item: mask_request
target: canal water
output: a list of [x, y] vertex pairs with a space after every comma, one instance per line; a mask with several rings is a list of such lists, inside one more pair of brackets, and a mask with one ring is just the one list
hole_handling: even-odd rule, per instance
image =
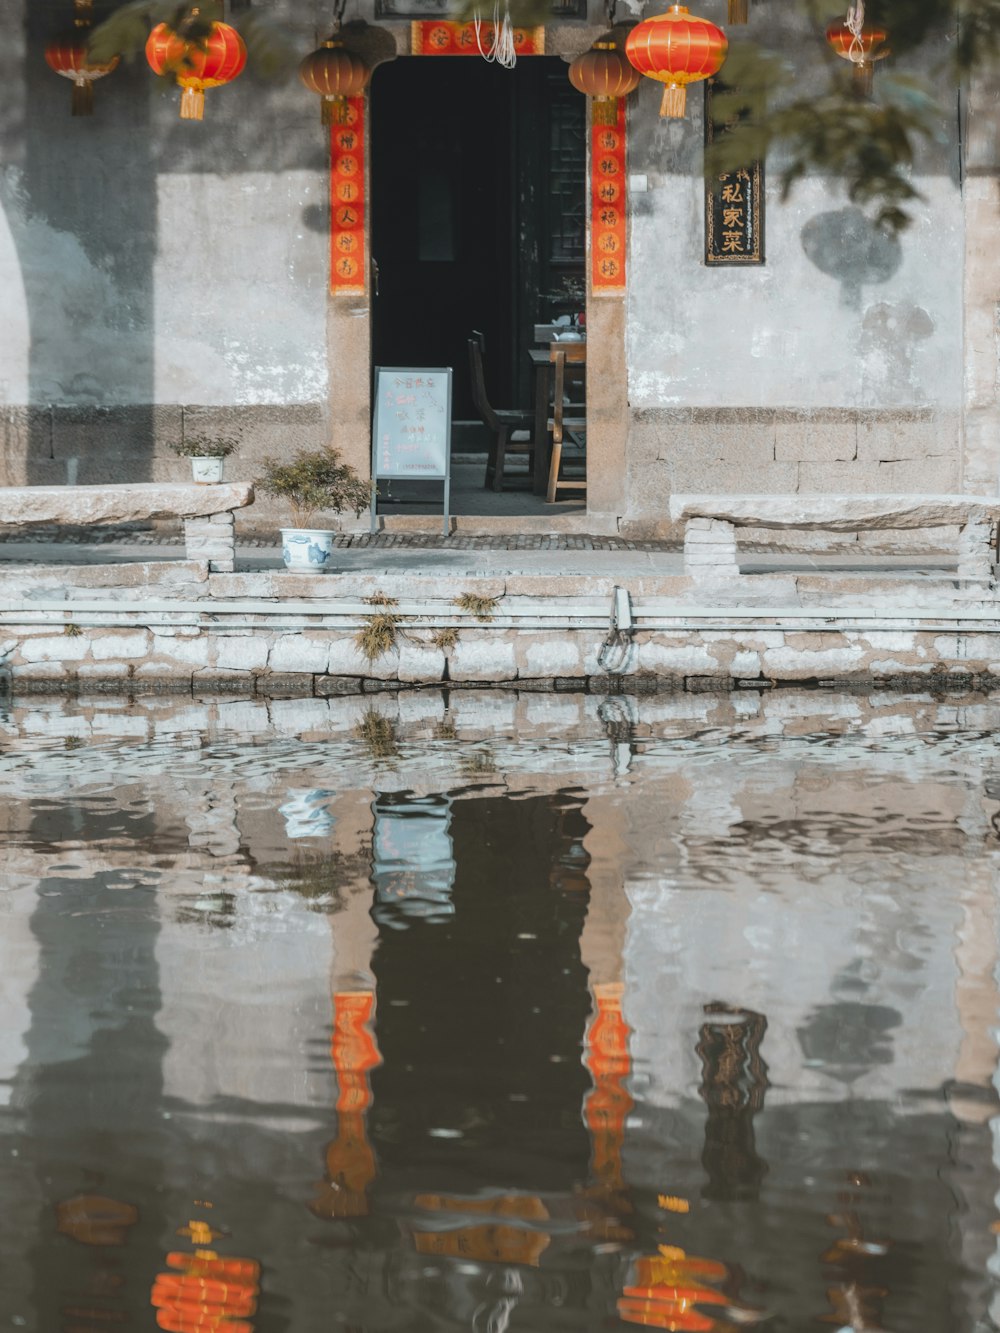
[[909, 1333], [974, 1333], [998, 1327], [997, 1041], [1000, 700], [785, 692], [634, 700], [467, 691], [324, 701], [24, 700], [0, 709], [0, 1327], [55, 1333], [215, 1330], [219, 1333], [482, 1333], [621, 1330], [841, 1329]]

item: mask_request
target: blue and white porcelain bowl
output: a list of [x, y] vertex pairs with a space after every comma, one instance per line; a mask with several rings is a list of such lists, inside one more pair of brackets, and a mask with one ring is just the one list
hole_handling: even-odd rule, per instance
[[281, 529], [284, 564], [286, 568], [301, 572], [323, 572], [331, 566], [335, 532], [327, 530], [295, 529]]

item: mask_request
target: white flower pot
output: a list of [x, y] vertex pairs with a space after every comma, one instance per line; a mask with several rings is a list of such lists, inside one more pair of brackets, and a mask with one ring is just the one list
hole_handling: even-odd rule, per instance
[[281, 529], [283, 561], [287, 569], [302, 572], [323, 572], [331, 566], [335, 533], [329, 530], [320, 530], [289, 528]]
[[222, 482], [223, 478], [225, 461], [224, 457], [191, 457], [193, 479], [196, 483], [207, 484]]

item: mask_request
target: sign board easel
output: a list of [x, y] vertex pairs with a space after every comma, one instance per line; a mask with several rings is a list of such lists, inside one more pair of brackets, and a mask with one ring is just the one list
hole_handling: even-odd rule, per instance
[[376, 367], [372, 439], [372, 470], [371, 533], [376, 532], [378, 480], [443, 481], [443, 532], [447, 537], [449, 530], [452, 376], [452, 368], [418, 368]]

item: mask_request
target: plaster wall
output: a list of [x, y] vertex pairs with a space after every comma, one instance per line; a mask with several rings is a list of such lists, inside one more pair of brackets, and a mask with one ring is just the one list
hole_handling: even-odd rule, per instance
[[[939, 142], [921, 147], [913, 181], [921, 197], [912, 203], [912, 225], [896, 240], [875, 232], [835, 179], [817, 175], [799, 182], [788, 201], [781, 201], [781, 160], [775, 156], [766, 163], [765, 265], [713, 267], [704, 264], [703, 94], [691, 89], [686, 121], [661, 120], [657, 114], [658, 89], [645, 80], [630, 111], [630, 173], [646, 175], [649, 189], [631, 195], [631, 262], [627, 317], [630, 420], [625, 528], [638, 532], [667, 534], [664, 505], [671, 492], [803, 492], [952, 491], [962, 487], [963, 285], [966, 240], [956, 93], [942, 86]], [[796, 76], [793, 93], [827, 78], [813, 40], [787, 23]], [[758, 29], [773, 17], [753, 5], [750, 29], [730, 31], [733, 42], [765, 35]]]
[[[176, 86], [154, 79], [142, 58], [121, 66], [97, 85], [93, 118], [70, 118], [68, 83], [47, 69], [43, 49], [53, 29], [51, 8], [8, 2], [3, 21], [15, 38], [0, 56], [6, 96], [0, 122], [0, 484], [142, 481], [180, 476], [185, 466], [168, 449], [185, 435], [205, 429], [240, 430], [245, 443], [238, 469], [249, 474], [263, 452], [322, 442], [328, 431], [327, 314], [328, 152], [316, 104], [294, 79], [266, 80], [249, 69], [232, 86], [208, 91], [203, 123], [180, 121]], [[307, 49], [315, 36], [312, 23], [281, 2], [270, 8], [290, 26], [294, 46]]]
[[[140, 58], [99, 83], [93, 119], [70, 119], [68, 85], [44, 65], [49, 10], [8, 0], [0, 71], [6, 87], [0, 129], [0, 484], [167, 480], [187, 476], [168, 446], [197, 430], [240, 432], [244, 443], [228, 474], [238, 480], [253, 475], [260, 457], [333, 440], [359, 469], [367, 467], [370, 302], [327, 298], [328, 157], [315, 103], [294, 80], [265, 81], [249, 70], [231, 86], [209, 92], [202, 125], [179, 121], [176, 88], [156, 83]], [[996, 484], [996, 291], [989, 245], [996, 214], [993, 140], [974, 140], [974, 192], [962, 199], [958, 114], [942, 116], [940, 144], [920, 149], [913, 225], [897, 244], [871, 235], [834, 181], [816, 177], [780, 203], [780, 160], [768, 163], [765, 267], [717, 269], [703, 265], [702, 95], [693, 89], [685, 122], [665, 122], [657, 116], [658, 89], [646, 79], [629, 107], [630, 173], [647, 175], [649, 190], [632, 195], [628, 301], [589, 302], [595, 355], [591, 372], [590, 513], [637, 536], [670, 534], [666, 502], [674, 491], [992, 491]], [[282, 0], [270, 7], [302, 50], [317, 37], [312, 18]], [[550, 30], [550, 49], [572, 56], [598, 29], [568, 22]], [[820, 76], [805, 33], [787, 29], [800, 80]], [[750, 28], [732, 38], [755, 37], [771, 15], [754, 5]], [[406, 24], [390, 24], [397, 51], [406, 50]], [[976, 93], [988, 112], [996, 93]]]

